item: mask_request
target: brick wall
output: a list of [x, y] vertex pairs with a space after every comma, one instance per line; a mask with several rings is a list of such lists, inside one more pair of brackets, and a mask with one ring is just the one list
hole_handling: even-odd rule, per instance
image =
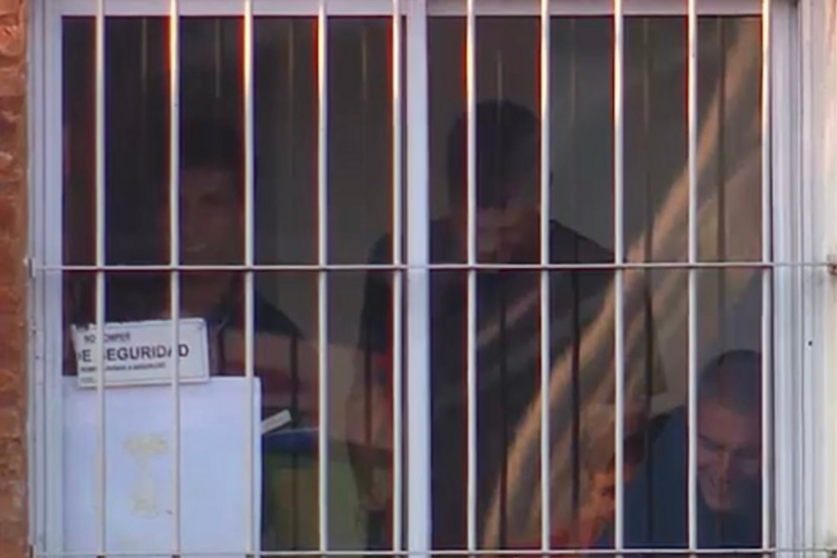
[[26, 280], [23, 264], [26, 251], [26, 132], [25, 108], [26, 66], [26, 0], [0, 0], [0, 558], [21, 558], [27, 555], [26, 432], [25, 308]]

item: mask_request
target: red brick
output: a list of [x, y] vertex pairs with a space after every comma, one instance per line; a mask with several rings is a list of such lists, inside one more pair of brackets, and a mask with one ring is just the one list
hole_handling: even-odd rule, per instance
[[25, 511], [25, 483], [15, 482], [5, 482], [0, 484], [0, 521], [6, 521], [14, 523], [18, 520], [21, 512]]
[[23, 427], [20, 415], [20, 410], [14, 407], [8, 408], [0, 408], [0, 438], [15, 438], [19, 437], [23, 429]]
[[27, 524], [26, 407], [26, 290], [23, 260], [26, 250], [26, 150], [26, 0], [0, 0], [0, 558], [22, 558], [27, 555], [28, 528]]
[[0, 0], [0, 16], [3, 16], [15, 14], [19, 15], [22, 4], [20, 0]]
[[0, 195], [0, 231], [17, 232], [23, 221], [23, 215], [21, 215], [21, 204], [18, 203], [15, 196], [5, 195]]
[[[13, 368], [19, 368], [25, 363], [25, 351], [23, 347], [23, 342], [13, 342], [7, 341], [3, 343], [3, 347], [0, 351], [0, 368], [5, 369], [7, 372]], [[0, 390], [1, 392], [7, 385], [0, 381]]]
[[25, 75], [22, 64], [16, 64], [5, 68], [0, 68], [0, 97], [21, 97], [25, 95]]
[[25, 35], [23, 31], [23, 25], [19, 23], [15, 23], [10, 25], [0, 26], [0, 55], [7, 57], [19, 57], [24, 53], [25, 45]]
[[25, 239], [17, 238], [15, 234], [9, 234], [0, 227], [0, 266], [2, 269], [0, 272], [4, 275], [12, 275], [16, 276], [19, 272], [18, 266], [20, 265], [24, 247], [22, 245]]
[[10, 152], [0, 151], [0, 173], [4, 173], [12, 167], [15, 163], [15, 158]]
[[19, 281], [11, 281], [9, 285], [0, 285], [0, 314], [9, 314], [13, 312], [19, 315], [25, 296], [25, 291], [19, 283]]

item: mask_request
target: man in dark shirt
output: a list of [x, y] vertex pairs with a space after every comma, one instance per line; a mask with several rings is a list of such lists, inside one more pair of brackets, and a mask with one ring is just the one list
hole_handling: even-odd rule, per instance
[[[213, 122], [191, 121], [183, 125], [180, 150], [181, 173], [180, 196], [180, 253], [183, 265], [239, 265], [243, 263], [245, 226], [243, 177], [244, 167], [244, 154], [236, 131]], [[184, 272], [181, 282], [181, 311], [183, 317], [195, 316], [205, 318], [210, 332], [214, 359], [212, 374], [239, 375], [244, 373], [244, 344], [243, 333], [245, 328], [244, 273], [231, 271]], [[313, 378], [301, 378], [299, 358], [302, 333], [289, 317], [256, 293], [254, 298], [255, 372], [262, 380], [263, 396], [262, 416], [268, 416], [282, 409], [297, 406], [303, 390], [308, 391], [311, 386], [301, 384]], [[292, 408], [295, 419], [300, 409]]]
[[[504, 502], [507, 455], [514, 438], [516, 425], [538, 394], [540, 382], [539, 272], [530, 270], [482, 270], [477, 273], [476, 307], [478, 524], [482, 526], [491, 503], [498, 497]], [[508, 101], [481, 102], [476, 109], [476, 236], [477, 260], [485, 264], [537, 264], [540, 260], [539, 151], [539, 121], [528, 109]], [[430, 283], [432, 500], [433, 546], [438, 549], [463, 548], [466, 542], [467, 430], [466, 356], [467, 275], [464, 271], [433, 270]], [[367, 276], [359, 346], [366, 355], [364, 373], [357, 376], [355, 395], [366, 393], [369, 420], [388, 428], [392, 366], [389, 356], [392, 335], [390, 275], [374, 271]], [[551, 353], [554, 358], [580, 339], [580, 331], [595, 310], [612, 274], [605, 272], [577, 271], [550, 273]], [[448, 216], [430, 223], [430, 254], [433, 264], [466, 262], [467, 229], [466, 222], [466, 140], [467, 120], [464, 114], [455, 124], [448, 138], [448, 181], [451, 210]], [[368, 503], [369, 546], [382, 549], [387, 543], [390, 487], [374, 487], [369, 471], [375, 466], [364, 458], [363, 449], [355, 446], [352, 457], [362, 501]], [[594, 242], [555, 222], [549, 223], [550, 263], [613, 262], [612, 254]], [[375, 264], [389, 261], [391, 239], [385, 236], [376, 244], [371, 259]], [[348, 421], [362, 422], [356, 406]]]

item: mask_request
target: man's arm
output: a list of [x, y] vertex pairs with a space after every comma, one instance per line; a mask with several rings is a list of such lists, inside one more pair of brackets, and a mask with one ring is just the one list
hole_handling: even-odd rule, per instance
[[[392, 302], [391, 276], [389, 272], [369, 271], [366, 277], [354, 376], [347, 408], [346, 426], [349, 438], [348, 451], [350, 461], [358, 486], [358, 491], [362, 504], [368, 509], [381, 509], [385, 507], [388, 496], [385, 489], [377, 489], [374, 472], [382, 467], [382, 462], [392, 458], [386, 451], [391, 449], [391, 411], [392, 407], [391, 382], [393, 367], [391, 360], [392, 330]], [[391, 242], [388, 236], [380, 239], [373, 248], [369, 261], [373, 264], [388, 262]]]

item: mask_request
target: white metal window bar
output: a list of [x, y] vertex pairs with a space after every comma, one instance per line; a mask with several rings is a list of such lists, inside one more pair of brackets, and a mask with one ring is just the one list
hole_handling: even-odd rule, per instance
[[[548, 278], [550, 271], [589, 269], [615, 270], [616, 459], [616, 553], [621, 554], [651, 553], [649, 549], [623, 548], [623, 519], [624, 311], [622, 302], [624, 274], [627, 269], [688, 269], [689, 284], [689, 403], [689, 541], [686, 549], [656, 549], [652, 552], [675, 554], [766, 553], [782, 550], [772, 545], [772, 368], [772, 278], [777, 269], [827, 266], [823, 261], [776, 261], [772, 254], [772, 84], [771, 0], [738, 0], [727, 2], [688, 0], [685, 12], [688, 24], [688, 132], [689, 222], [688, 263], [637, 263], [625, 261], [622, 214], [624, 137], [623, 93], [624, 19], [644, 5], [655, 6], [655, 13], [683, 13], [682, 6], [651, 0], [643, 2], [524, 2], [513, 8], [502, 2], [466, 0], [468, 136], [468, 255], [466, 264], [430, 264], [428, 256], [426, 56], [426, 15], [462, 15], [462, 2], [402, 0], [364, 3], [364, 7], [338, 0], [317, 0], [318, 31], [318, 257], [315, 265], [256, 265], [254, 253], [253, 144], [253, 16], [311, 14], [311, 3], [244, 0], [245, 198], [246, 246], [243, 266], [186, 266], [179, 262], [179, 178], [178, 173], [179, 103], [179, 18], [202, 11], [195, 1], [169, 0], [171, 145], [170, 160], [170, 265], [149, 266], [108, 265], [105, 260], [104, 119], [104, 32], [106, 15], [154, 14], [163, 4], [154, 0], [94, 1], [96, 44], [96, 264], [91, 266], [63, 265], [54, 258], [46, 258], [37, 271], [92, 271], [96, 273], [96, 327], [100, 359], [105, 318], [105, 272], [162, 271], [170, 272], [172, 335], [176, 347], [179, 334], [179, 273], [184, 270], [232, 270], [245, 272], [246, 336], [245, 372], [250, 385], [246, 406], [253, 407], [254, 271], [316, 271], [318, 279], [319, 399], [319, 518], [319, 551], [262, 552], [266, 555], [331, 555], [328, 538], [328, 498], [327, 283], [329, 272], [344, 270], [383, 270], [393, 272], [393, 360], [399, 367], [405, 351], [408, 374], [406, 387], [412, 402], [407, 413], [409, 478], [401, 465], [403, 420], [401, 374], [394, 374], [394, 505], [392, 550], [381, 554], [426, 553], [429, 549], [429, 425], [427, 370], [428, 315], [426, 307], [428, 272], [435, 269], [458, 269], [468, 273], [468, 554], [575, 554], [579, 551], [549, 549], [549, 475], [543, 474], [541, 549], [530, 551], [476, 548], [476, 398], [475, 309], [476, 272], [482, 269], [538, 270], [541, 277], [541, 385], [544, 393], [549, 393]], [[762, 312], [761, 333], [763, 358], [762, 429], [762, 549], [698, 549], [696, 529], [696, 482], [697, 274], [699, 269], [759, 268], [762, 279]], [[392, 265], [330, 265], [327, 240], [327, 30], [329, 17], [371, 12], [393, 16], [393, 228]], [[525, 265], [480, 264], [476, 259], [476, 139], [475, 130], [476, 80], [476, 16], [526, 12], [530, 5], [541, 21], [541, 145], [540, 192], [542, 203], [540, 264]], [[549, 72], [550, 18], [560, 13], [612, 14], [614, 23], [614, 231], [615, 261], [611, 264], [550, 264], [548, 239], [549, 159]], [[706, 10], [721, 14], [760, 11], [762, 24], [761, 121], [762, 145], [762, 252], [760, 261], [699, 262], [697, 251], [697, 18]], [[97, 382], [99, 505], [98, 554], [107, 555], [105, 525], [106, 510], [105, 399], [103, 368], [100, 362]], [[179, 515], [179, 361], [174, 357], [172, 384], [174, 411], [174, 554], [180, 554]], [[541, 468], [549, 471], [549, 407], [541, 405]], [[247, 554], [256, 553], [253, 504], [256, 498], [252, 474], [247, 483], [250, 506]], [[66, 0], [61, 3], [61, 14], [91, 14], [91, 1]], [[402, 493], [407, 484], [408, 549], [402, 550]], [[407, 67], [401, 68], [402, 2], [407, 19]], [[401, 185], [405, 173], [411, 217], [403, 228]], [[408, 346], [402, 350], [404, 276], [406, 272]], [[241, 6], [217, 0], [208, 8], [240, 15]], [[403, 167], [401, 140], [404, 125], [408, 131], [407, 173]], [[402, 74], [408, 84], [407, 113], [402, 115]], [[399, 241], [402, 231], [407, 233], [407, 256], [403, 258]], [[252, 472], [254, 451], [251, 440], [247, 469]], [[340, 551], [340, 555], [369, 555], [370, 551]], [[443, 549], [433, 552], [442, 556], [462, 553]], [[612, 554], [614, 550], [588, 550], [590, 554]], [[61, 556], [50, 548], [38, 555]]]
[[[392, 294], [392, 360], [395, 371], [392, 376], [393, 403], [392, 478], [393, 493], [392, 536], [392, 552], [398, 552], [402, 549], [403, 463], [403, 381], [401, 370], [403, 363], [403, 275], [397, 271], [392, 274], [393, 285]], [[402, 0], [393, 0], [392, 7], [392, 129], [393, 145], [392, 208], [392, 263], [397, 266], [402, 263], [403, 230], [402, 217], [404, 209], [403, 204], [403, 56], [402, 48], [403, 24]]]
[[[687, 505], [687, 545], [690, 550], [695, 550], [698, 545], [697, 502], [697, 407], [698, 403], [697, 362], [698, 358], [697, 319], [698, 308], [697, 293], [697, 273], [691, 269], [688, 273], [688, 307], [687, 408], [688, 422]], [[698, 186], [697, 155], [697, 63], [698, 47], [696, 5], [695, 0], [689, 0], [687, 48], [687, 92], [688, 178], [688, 260], [690, 264], [698, 260], [697, 190]]]
[[[470, 552], [477, 550], [477, 404], [477, 353], [476, 349], [477, 311], [476, 305], [477, 289], [477, 280], [476, 271], [472, 268], [467, 271], [466, 331], [467, 439], [467, 467], [466, 548]], [[477, 205], [476, 126], [476, 86], [476, 18], [474, 8], [475, 0], [467, 0], [466, 27], [466, 101], [467, 123], [467, 191], [466, 196], [467, 224], [466, 261], [472, 267], [477, 261], [477, 235], [476, 209]]]
[[[773, 345], [772, 341], [773, 299], [774, 277], [768, 269], [761, 273], [762, 286], [761, 347], [762, 354], [761, 433], [761, 471], [762, 485], [761, 490], [762, 506], [761, 515], [762, 547], [768, 548], [773, 540], [773, 467], [773, 400]], [[762, 262], [772, 261], [773, 256], [772, 227], [773, 217], [771, 208], [773, 203], [772, 190], [772, 107], [771, 103], [772, 75], [772, 4], [771, 0], [763, 0], [761, 19], [762, 28], [761, 45], [761, 139], [762, 143], [761, 166], [761, 236]]]
[[[550, 551], [551, 519], [550, 446], [550, 406], [547, 399], [549, 393], [551, 364], [550, 359], [550, 293], [549, 271], [543, 270], [540, 275], [540, 358], [541, 392], [540, 456], [541, 484], [541, 551]], [[550, 0], [542, 0], [540, 18], [540, 72], [541, 76], [540, 103], [540, 164], [540, 263], [545, 266], [550, 260], [550, 224], [549, 199], [551, 158], [550, 129], [551, 123], [550, 98], [551, 86], [550, 33], [551, 27]]]
[[[328, 506], [329, 502], [328, 485], [328, 458], [329, 454], [328, 437], [328, 303], [328, 275], [324, 270], [317, 274], [318, 296], [317, 314], [318, 370], [319, 377], [318, 386], [318, 427], [319, 431], [318, 444], [318, 503], [319, 547], [322, 552], [327, 552], [329, 547], [328, 536]], [[319, 265], [325, 265], [328, 261], [328, 83], [328, 23], [327, 0], [319, 0], [317, 24], [317, 89], [318, 93], [317, 196], [317, 257]]]
[[[615, 427], [614, 432], [614, 461], [615, 465], [614, 486], [614, 529], [613, 542], [615, 551], [620, 554], [624, 548], [624, 456], [625, 382], [624, 329], [625, 325], [624, 308], [624, 270], [617, 268], [614, 273], [614, 371], [615, 375], [614, 398]], [[625, 261], [623, 204], [624, 196], [624, 27], [625, 22], [623, 0], [614, 0], [613, 5], [614, 42], [613, 47], [613, 136], [614, 232], [614, 264], [619, 265]]]
[[[178, 0], [170, 0], [169, 9], [169, 88], [169, 220], [170, 260], [173, 270], [170, 274], [170, 316], [172, 324], [172, 347], [179, 347], [180, 325], [180, 274], [177, 268], [180, 264], [180, 88], [181, 81], [180, 68], [180, 5]], [[173, 481], [172, 486], [172, 552], [181, 553], [182, 540], [181, 503], [181, 451], [182, 445], [181, 428], [180, 363], [177, 351], [172, 351], [171, 367], [172, 373], [172, 409], [173, 413], [172, 452]], [[103, 40], [100, 47], [98, 43], [96, 48], [104, 48]]]
[[[105, 265], [105, 167], [105, 109], [105, 78], [104, 74], [105, 62], [105, 0], [97, 0], [95, 19], [95, 60], [98, 71], [95, 72], [95, 179], [96, 225], [96, 264], [102, 267]], [[96, 274], [96, 345], [98, 362], [96, 379], [98, 432], [97, 449], [98, 465], [98, 551], [101, 556], [106, 553], [106, 524], [107, 512], [106, 483], [107, 473], [106, 450], [106, 403], [104, 387], [104, 364], [105, 360], [104, 349], [105, 309], [106, 300], [105, 293], [105, 271], [100, 269]]]

